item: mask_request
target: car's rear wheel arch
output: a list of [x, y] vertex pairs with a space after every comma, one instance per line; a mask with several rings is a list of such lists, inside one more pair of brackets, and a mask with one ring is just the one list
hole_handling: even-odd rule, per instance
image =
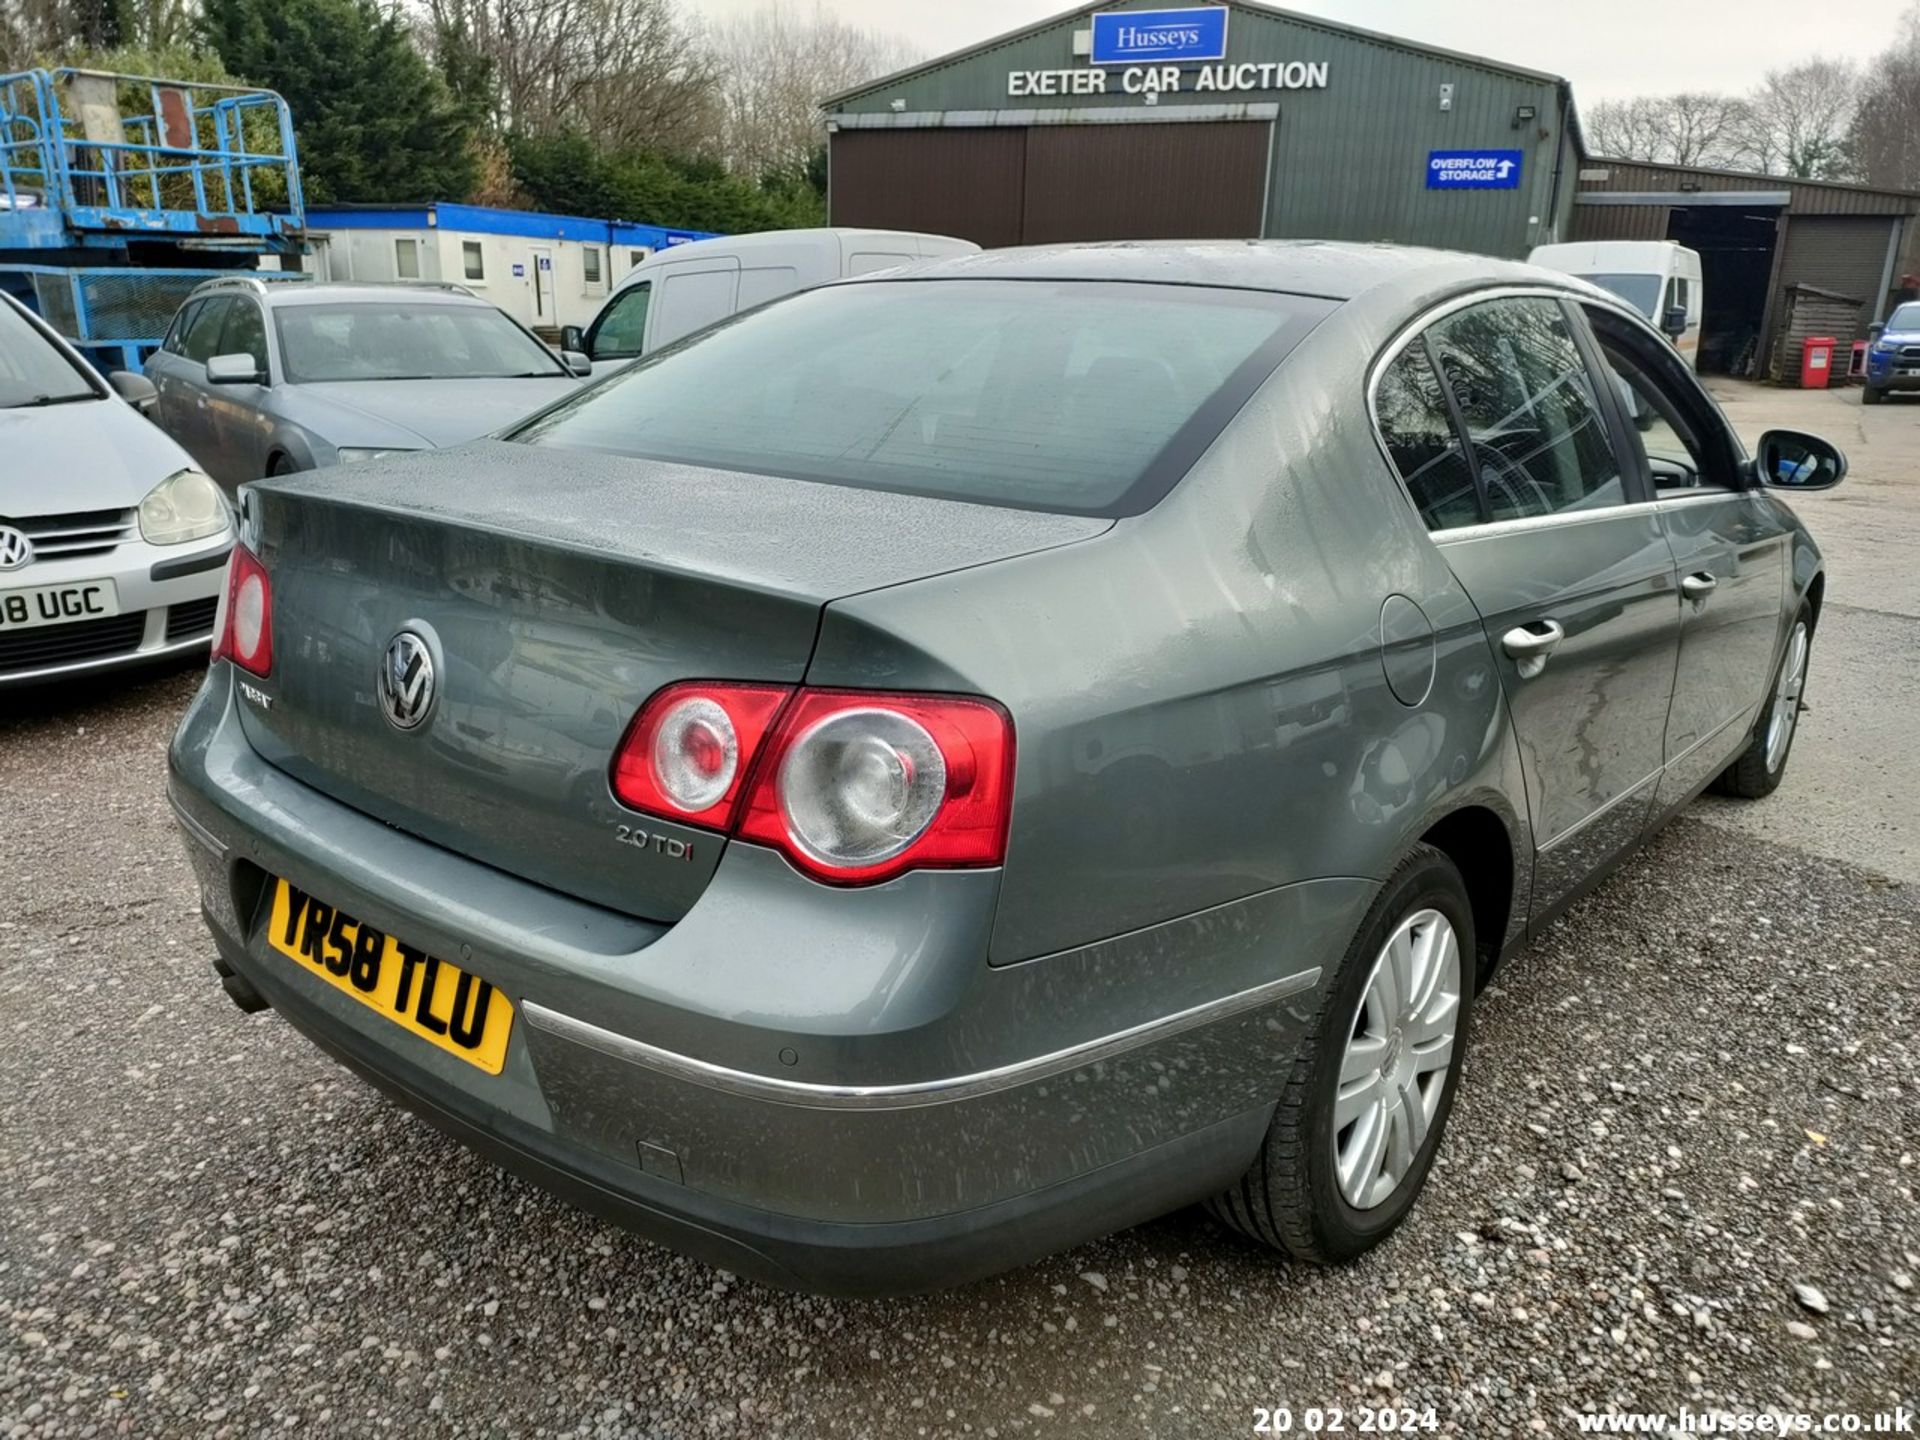
[[1452, 860], [1465, 883], [1472, 911], [1477, 950], [1478, 978], [1483, 984], [1499, 958], [1511, 920], [1515, 888], [1514, 845], [1506, 822], [1494, 809], [1474, 803], [1452, 811], [1429, 826], [1418, 840], [1439, 850]]

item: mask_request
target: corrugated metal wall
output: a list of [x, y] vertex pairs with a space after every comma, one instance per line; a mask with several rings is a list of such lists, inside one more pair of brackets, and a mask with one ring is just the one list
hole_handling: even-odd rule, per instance
[[1586, 170], [1601, 169], [1609, 172], [1607, 179], [1582, 181], [1580, 189], [1624, 192], [1729, 191], [1786, 191], [1790, 194], [1789, 210], [1796, 215], [1879, 215], [1910, 214], [1920, 209], [1920, 197], [1904, 192], [1798, 180], [1788, 177], [1699, 169], [1606, 159], [1587, 161]]
[[[1562, 234], [1575, 181], [1572, 139], [1561, 127], [1559, 81], [1295, 16], [1231, 5], [1227, 63], [1324, 62], [1329, 69], [1326, 89], [1164, 92], [1155, 107], [1161, 113], [1189, 104], [1278, 104], [1279, 114], [1265, 231], [1268, 235], [1400, 241], [1515, 256]], [[1072, 54], [1072, 36], [1092, 10], [1131, 8], [1120, 0], [942, 61], [836, 102], [831, 113], [890, 115], [950, 117], [987, 111], [1089, 109], [1143, 111], [1144, 97], [1120, 93], [1121, 67], [1107, 67], [1111, 92], [1101, 96], [1008, 96], [1009, 71], [1089, 69]], [[1514, 190], [1435, 191], [1426, 188], [1428, 152], [1438, 149], [1507, 149], [1523, 151], [1522, 183]], [[834, 223], [852, 223], [840, 206], [845, 155], [864, 147], [874, 132], [843, 129], [833, 137]], [[1208, 121], [1199, 127], [1229, 146], [1236, 142]], [[942, 228], [927, 222], [931, 207], [916, 210], [919, 228]], [[1451, 86], [1450, 108], [1441, 110], [1441, 86]], [[1516, 118], [1521, 106], [1535, 112], [1529, 121]]]
[[1606, 205], [1576, 204], [1570, 239], [1589, 241], [1642, 241], [1667, 239], [1671, 209], [1664, 205]]

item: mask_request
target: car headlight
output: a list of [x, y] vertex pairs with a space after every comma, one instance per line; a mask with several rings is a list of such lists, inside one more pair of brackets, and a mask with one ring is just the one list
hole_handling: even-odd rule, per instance
[[197, 469], [181, 470], [159, 483], [143, 498], [138, 508], [138, 524], [143, 539], [153, 545], [176, 545], [224, 533], [231, 527], [230, 514], [224, 495], [210, 478]]
[[393, 457], [415, 452], [406, 449], [386, 448], [349, 448], [343, 447], [336, 450], [338, 460], [342, 463], [349, 463]]
[[1873, 354], [1880, 355], [1891, 355], [1897, 347], [1892, 341], [1878, 340], [1871, 345], [1870, 349]]

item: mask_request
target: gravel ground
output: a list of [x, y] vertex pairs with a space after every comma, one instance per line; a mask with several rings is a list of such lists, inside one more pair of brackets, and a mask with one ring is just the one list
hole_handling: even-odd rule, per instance
[[775, 1294], [645, 1244], [492, 1169], [380, 1099], [269, 1016], [243, 1017], [219, 992], [161, 789], [163, 745], [198, 676], [175, 674], [0, 720], [0, 1024], [0, 1435], [444, 1434], [634, 1436], [1249, 1435], [1256, 1405], [1432, 1405], [1442, 1429], [1477, 1436], [1572, 1431], [1571, 1411], [1695, 1407], [1867, 1412], [1920, 1401], [1920, 1049], [1920, 915], [1911, 892], [1870, 873], [1684, 819], [1498, 979], [1481, 1004], [1465, 1085], [1429, 1192], [1397, 1239], [1340, 1272], [1284, 1265], [1189, 1211], [964, 1291], [904, 1302], [834, 1302]]

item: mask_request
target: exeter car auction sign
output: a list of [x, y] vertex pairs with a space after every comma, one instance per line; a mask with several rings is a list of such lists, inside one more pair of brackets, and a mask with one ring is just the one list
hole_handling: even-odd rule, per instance
[[1511, 189], [1519, 186], [1524, 154], [1521, 150], [1436, 150], [1429, 153], [1426, 184], [1429, 189]]

